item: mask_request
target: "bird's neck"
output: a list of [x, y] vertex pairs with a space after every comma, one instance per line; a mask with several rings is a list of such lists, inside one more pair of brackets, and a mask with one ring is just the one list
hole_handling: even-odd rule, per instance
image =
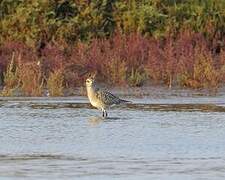
[[89, 98], [89, 99], [94, 96], [96, 91], [96, 87], [94, 86], [88, 86], [86, 87], [87, 89], [87, 94]]

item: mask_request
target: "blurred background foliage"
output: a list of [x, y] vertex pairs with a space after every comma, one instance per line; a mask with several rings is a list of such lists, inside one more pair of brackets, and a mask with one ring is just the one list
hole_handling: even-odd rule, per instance
[[[82, 86], [88, 73], [97, 72], [100, 81], [115, 86], [142, 86], [149, 83], [166, 85], [170, 88], [174, 86], [193, 88], [217, 88], [225, 83], [225, 0], [36, 0], [0, 0], [0, 88], [3, 88], [2, 95], [12, 95], [20, 89], [25, 95], [36, 96], [42, 95], [47, 88], [51, 96], [63, 95], [65, 89]], [[10, 63], [15, 66], [16, 72], [10, 69]]]
[[12, 40], [16, 40], [24, 42], [31, 47], [36, 45], [40, 41], [64, 42], [70, 44], [76, 43], [79, 40], [84, 41], [88, 41], [95, 37], [109, 37], [116, 31], [123, 33], [139, 32], [145, 36], [163, 37], [169, 33], [176, 33], [183, 29], [189, 28], [196, 32], [203, 33], [206, 37], [211, 39], [215, 37], [222, 38], [225, 33], [225, 0], [40, 0], [36, 1], [30, 0], [1, 0], [0, 5], [0, 14], [1, 26], [0, 31], [1, 35], [0, 43]]

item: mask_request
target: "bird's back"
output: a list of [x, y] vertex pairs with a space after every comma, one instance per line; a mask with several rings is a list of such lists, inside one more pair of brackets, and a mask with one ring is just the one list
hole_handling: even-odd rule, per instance
[[98, 91], [97, 89], [96, 95], [97, 93], [97, 98], [107, 106], [114, 105], [115, 103], [115, 105], [117, 104], [126, 103], [130, 101], [123, 100], [109, 92], [110, 91], [104, 91], [99, 89]]

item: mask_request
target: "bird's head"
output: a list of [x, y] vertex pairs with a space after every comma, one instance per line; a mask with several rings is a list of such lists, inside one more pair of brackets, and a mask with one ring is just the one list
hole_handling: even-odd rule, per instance
[[86, 79], [86, 86], [89, 87], [94, 85], [95, 83], [95, 79], [92, 77], [90, 77]]

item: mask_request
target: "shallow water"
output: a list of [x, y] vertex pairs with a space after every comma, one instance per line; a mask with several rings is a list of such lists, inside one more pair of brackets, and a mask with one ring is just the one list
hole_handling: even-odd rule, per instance
[[56, 98], [1, 98], [0, 104], [0, 179], [105, 179], [200, 179], [225, 179], [225, 95], [216, 97], [190, 97], [144, 98], [130, 98], [134, 103], [113, 108], [109, 112], [109, 118], [105, 119], [101, 118], [101, 112], [91, 107], [85, 97]]

